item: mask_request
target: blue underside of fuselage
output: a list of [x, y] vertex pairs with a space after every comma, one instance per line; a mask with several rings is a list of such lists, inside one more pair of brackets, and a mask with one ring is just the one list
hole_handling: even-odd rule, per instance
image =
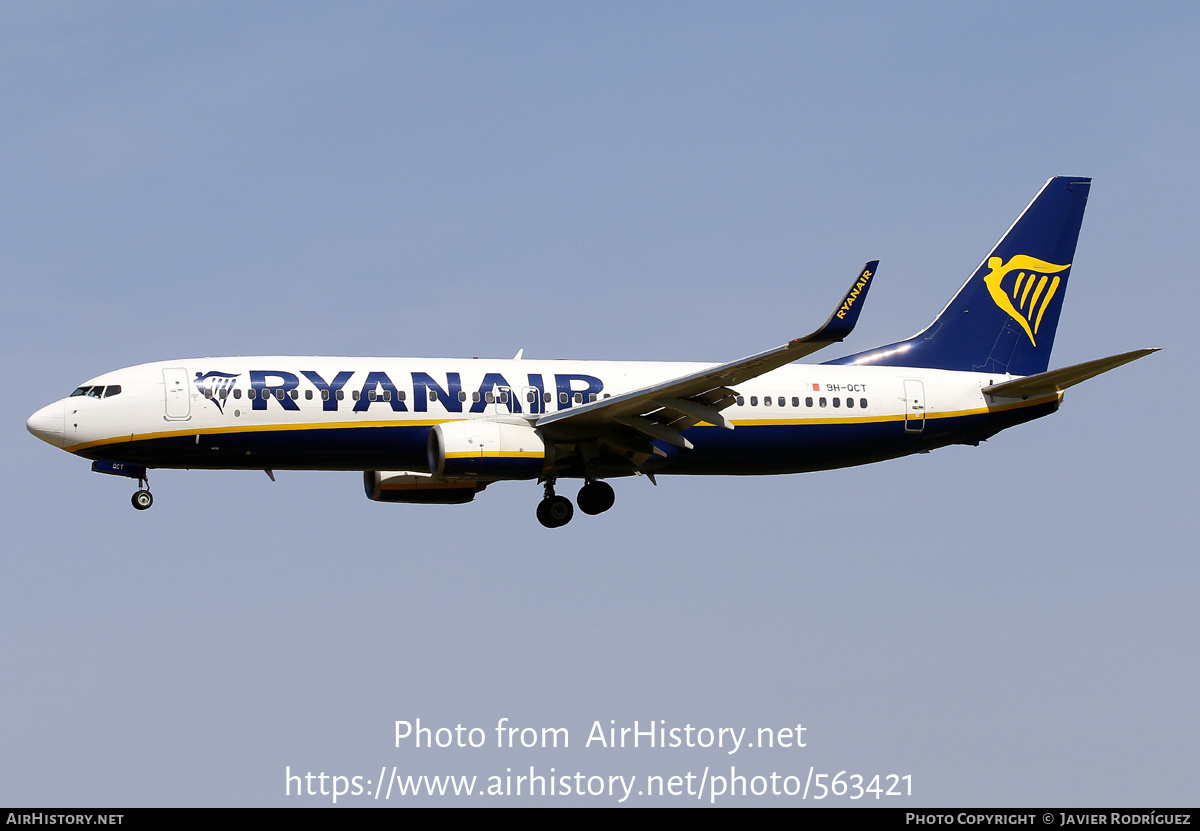
[[[1055, 412], [1059, 402], [1055, 401], [1000, 412], [927, 419], [920, 433], [906, 429], [903, 421], [745, 425], [730, 430], [714, 427], [693, 428], [685, 433], [695, 446], [689, 451], [656, 441], [667, 457], [652, 459], [643, 469], [654, 473], [692, 475], [755, 475], [794, 473], [852, 466], [893, 458], [957, 443], [975, 443], [1005, 428]], [[151, 468], [313, 470], [428, 470], [427, 446], [430, 426], [358, 427], [230, 432], [120, 441], [78, 451], [83, 457], [146, 465]], [[607, 467], [610, 476], [633, 471], [623, 463]], [[561, 473], [567, 476], [583, 475], [582, 467]]]

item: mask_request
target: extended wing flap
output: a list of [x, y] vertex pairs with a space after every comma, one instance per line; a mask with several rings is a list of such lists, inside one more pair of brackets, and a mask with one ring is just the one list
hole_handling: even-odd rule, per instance
[[793, 340], [783, 346], [639, 390], [545, 415], [537, 421], [537, 427], [554, 439], [565, 440], [593, 439], [618, 426], [634, 429], [646, 435], [655, 435], [639, 428], [647, 425], [631, 420], [665, 407], [696, 421], [697, 413], [695, 409], [670, 406], [669, 401], [692, 402], [714, 411], [728, 406], [734, 399], [729, 387], [752, 379], [809, 355], [848, 336], [855, 326], [879, 262], [871, 261], [865, 265], [826, 322], [810, 335]]
[[989, 386], [982, 388], [984, 393], [995, 397], [1016, 398], [1026, 398], [1041, 395], [1055, 394], [1081, 382], [1158, 351], [1158, 348], [1147, 348], [1120, 354]]

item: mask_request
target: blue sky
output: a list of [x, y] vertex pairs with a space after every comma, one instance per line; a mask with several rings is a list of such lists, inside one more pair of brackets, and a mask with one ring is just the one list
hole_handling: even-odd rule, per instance
[[[324, 805], [328, 799], [284, 797], [285, 768], [374, 778], [383, 765], [426, 774], [492, 774], [527, 768], [670, 775], [733, 763], [746, 772], [912, 774], [915, 805], [1162, 805], [1194, 802], [1197, 674], [1195, 386], [1181, 383], [1197, 344], [1191, 250], [1197, 213], [1197, 8], [1190, 4], [316, 4], [13, 4], [0, 8], [0, 265], [5, 366], [5, 579], [0, 582], [0, 802], [51, 806]], [[127, 485], [33, 439], [23, 428], [28, 415], [99, 372], [143, 362], [202, 355], [307, 354], [536, 357], [729, 361], [815, 328], [863, 261], [880, 258], [879, 281], [846, 353], [895, 340], [925, 326], [1050, 175], [1095, 178], [1051, 364], [1060, 366], [1149, 345], [1165, 351], [1070, 391], [1061, 412], [984, 443], [867, 467], [805, 476], [617, 481], [617, 507], [550, 533], [536, 524], [534, 484], [496, 485], [465, 507], [374, 505], [349, 473], [155, 472], [153, 511], [133, 512]], [[806, 725], [807, 748], [735, 754], [582, 748], [591, 724], [613, 720], [719, 727]], [[572, 748], [530, 751], [394, 748], [395, 720], [491, 728], [505, 716], [515, 725], [568, 727]], [[533, 804], [613, 804], [604, 796]]]

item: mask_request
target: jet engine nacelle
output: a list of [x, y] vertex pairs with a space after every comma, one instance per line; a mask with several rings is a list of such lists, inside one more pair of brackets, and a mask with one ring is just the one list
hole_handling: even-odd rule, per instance
[[448, 481], [424, 472], [408, 471], [364, 471], [364, 489], [369, 500], [385, 502], [433, 504], [460, 504], [472, 501], [477, 493], [485, 488], [487, 483], [470, 480], [458, 481]]
[[539, 476], [548, 462], [552, 461], [553, 445], [549, 449], [540, 433], [526, 423], [515, 424], [488, 420], [461, 420], [439, 424], [431, 430], [428, 447], [429, 470], [436, 477], [494, 480], [507, 479], [533, 479]]

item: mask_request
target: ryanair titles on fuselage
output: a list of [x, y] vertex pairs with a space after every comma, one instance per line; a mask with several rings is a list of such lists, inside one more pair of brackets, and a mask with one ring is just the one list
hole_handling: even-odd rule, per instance
[[[372, 404], [388, 406], [395, 412], [413, 412], [427, 412], [430, 401], [438, 401], [447, 412], [483, 413], [499, 391], [511, 391], [507, 404], [511, 412], [522, 413], [520, 390], [535, 390], [539, 402], [546, 402], [547, 388], [543, 373], [529, 373], [514, 386], [504, 374], [497, 372], [485, 372], [477, 390], [465, 395], [460, 371], [446, 371], [444, 384], [432, 374], [421, 371], [408, 371], [412, 384], [402, 390], [387, 372], [380, 370], [367, 371], [361, 384], [351, 388], [358, 393], [346, 401], [347, 386], [357, 373], [352, 370], [340, 370], [328, 378], [313, 370], [302, 370], [299, 374], [279, 369], [260, 369], [246, 371], [247, 396], [254, 410], [266, 410], [273, 399], [286, 410], [300, 410], [291, 392], [300, 388], [301, 376], [320, 392], [324, 411], [338, 411], [344, 403], [351, 403], [353, 412], [366, 412]], [[561, 404], [591, 401], [603, 394], [604, 382], [593, 375], [574, 373], [557, 373], [552, 376], [554, 396]], [[241, 374], [218, 371], [197, 372], [193, 381], [197, 389], [221, 409], [229, 397], [241, 398]], [[406, 393], [412, 389], [411, 401]]]

